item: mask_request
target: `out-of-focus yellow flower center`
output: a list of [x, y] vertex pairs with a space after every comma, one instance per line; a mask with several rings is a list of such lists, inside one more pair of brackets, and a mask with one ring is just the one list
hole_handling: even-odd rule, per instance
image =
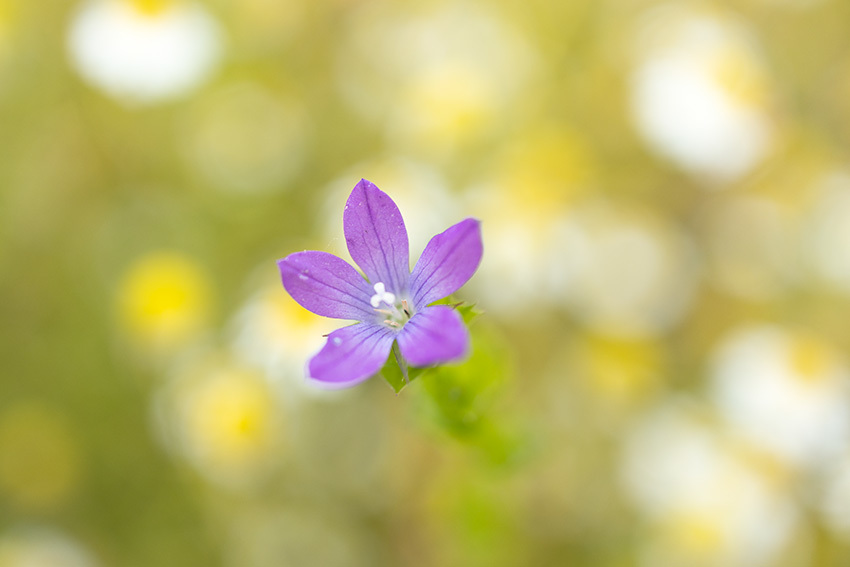
[[723, 545], [724, 536], [721, 523], [724, 519], [696, 514], [686, 514], [678, 517], [668, 525], [669, 534], [673, 543], [680, 549], [694, 555], [696, 557], [700, 557], [704, 554], [708, 556], [715, 554]]
[[284, 290], [277, 286], [269, 296], [269, 303], [273, 309], [277, 319], [299, 327], [308, 327], [317, 323], [321, 318], [296, 303]]
[[207, 320], [210, 304], [210, 292], [207, 279], [200, 268], [189, 258], [171, 252], [159, 252], [143, 257], [133, 264], [126, 274], [119, 288], [119, 307], [121, 320], [129, 333], [138, 341], [156, 346], [169, 346], [181, 343], [196, 333]]
[[614, 401], [637, 401], [650, 395], [654, 392], [662, 368], [662, 356], [657, 344], [647, 341], [630, 341], [618, 340], [601, 337], [589, 337], [587, 348], [587, 370], [592, 385], [597, 392]]
[[229, 369], [211, 377], [196, 388], [187, 391], [186, 431], [188, 440], [205, 465], [242, 468], [253, 464], [268, 452], [273, 436], [272, 420], [274, 412], [272, 394], [267, 386], [260, 378], [246, 371]]
[[491, 114], [492, 102], [485, 86], [475, 74], [459, 66], [447, 65], [434, 72], [425, 73], [413, 81], [404, 97], [407, 102], [408, 114], [411, 121], [411, 133], [427, 146], [438, 144], [444, 145], [449, 141], [463, 142], [483, 126]]
[[778, 494], [793, 489], [793, 483], [797, 481], [796, 475], [798, 473], [791, 464], [776, 455], [768, 453], [742, 440], [736, 440], [734, 448], [738, 456], [753, 470], [757, 472], [764, 488]]
[[43, 509], [60, 503], [73, 489], [79, 477], [80, 460], [76, 445], [64, 422], [59, 416], [40, 406], [33, 404], [22, 404], [12, 407], [0, 416], [0, 500], [6, 500], [28, 509]]
[[805, 381], [817, 381], [826, 377], [833, 360], [829, 349], [821, 342], [811, 337], [801, 336], [793, 340], [789, 353], [790, 364], [796, 376]]
[[711, 68], [713, 75], [717, 81], [732, 98], [740, 104], [747, 107], [759, 107], [764, 105], [767, 97], [767, 88], [759, 70], [749, 55], [734, 47], [728, 46], [715, 55]]
[[520, 140], [503, 165], [504, 171], [503, 177], [505, 186], [510, 192], [522, 195], [522, 202], [538, 220], [543, 216], [560, 214], [565, 206], [581, 193], [582, 186], [591, 177], [590, 155], [579, 140], [561, 132], [543, 131], [534, 133]]
[[131, 3], [136, 11], [144, 16], [153, 17], [161, 15], [173, 6], [176, 0], [130, 0]]

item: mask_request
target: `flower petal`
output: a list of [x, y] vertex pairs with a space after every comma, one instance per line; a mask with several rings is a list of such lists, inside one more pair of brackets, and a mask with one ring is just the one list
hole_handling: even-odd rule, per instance
[[417, 313], [405, 324], [397, 338], [400, 350], [407, 362], [414, 366], [428, 366], [454, 360], [462, 357], [466, 354], [469, 343], [469, 334], [459, 314], [448, 305], [429, 306]]
[[407, 291], [410, 274], [408, 235], [400, 211], [391, 198], [370, 182], [364, 179], [356, 185], [347, 201], [343, 216], [344, 231], [348, 249], [353, 259], [373, 284], [383, 281], [387, 291], [397, 295], [403, 294]]
[[430, 240], [413, 270], [410, 282], [410, 289], [414, 306], [420, 307], [447, 296], [455, 292], [467, 282], [478, 268], [483, 252], [480, 223], [477, 219], [469, 218], [454, 225]]
[[367, 379], [380, 370], [386, 360], [396, 334], [388, 327], [366, 323], [359, 323], [335, 331], [330, 334], [324, 347], [308, 362], [308, 378], [319, 382], [326, 386], [340, 388], [354, 385]]
[[318, 251], [304, 251], [291, 254], [278, 262], [283, 286], [296, 302], [313, 313], [327, 317], [362, 321], [374, 319], [374, 313], [370, 307], [371, 288], [366, 280], [347, 262], [329, 253]]

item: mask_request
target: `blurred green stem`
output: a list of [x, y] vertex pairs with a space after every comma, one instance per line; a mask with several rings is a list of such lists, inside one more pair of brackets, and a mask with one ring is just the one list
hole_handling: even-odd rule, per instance
[[393, 342], [393, 346], [392, 349], [394, 354], [402, 373], [405, 383], [409, 384], [408, 374], [408, 370], [406, 362], [403, 357], [401, 353], [397, 342]]

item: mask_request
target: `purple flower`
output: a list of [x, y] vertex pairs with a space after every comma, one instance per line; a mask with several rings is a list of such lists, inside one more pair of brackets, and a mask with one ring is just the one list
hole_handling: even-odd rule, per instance
[[408, 236], [400, 211], [389, 196], [365, 179], [356, 185], [346, 203], [343, 215], [344, 234], [351, 257], [365, 274], [366, 278], [344, 260], [326, 252], [308, 251], [294, 253], [278, 261], [283, 285], [296, 302], [308, 310], [322, 316], [359, 321], [330, 333], [324, 347], [307, 364], [308, 377], [331, 387], [348, 387], [369, 378], [381, 369], [395, 341], [405, 362], [417, 367], [429, 366], [459, 359], [467, 353], [469, 342], [468, 332], [459, 314], [451, 306], [430, 304], [453, 293], [468, 281], [479, 265], [483, 250], [479, 221], [470, 217], [432, 238], [411, 273], [409, 266]]

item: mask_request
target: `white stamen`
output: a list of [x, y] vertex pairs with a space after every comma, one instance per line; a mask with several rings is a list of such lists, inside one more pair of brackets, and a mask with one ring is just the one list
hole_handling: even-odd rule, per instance
[[390, 306], [394, 305], [395, 301], [395, 295], [387, 291], [383, 282], [376, 282], [373, 287], [376, 293], [371, 297], [370, 301], [373, 308], [376, 308], [383, 302]]

